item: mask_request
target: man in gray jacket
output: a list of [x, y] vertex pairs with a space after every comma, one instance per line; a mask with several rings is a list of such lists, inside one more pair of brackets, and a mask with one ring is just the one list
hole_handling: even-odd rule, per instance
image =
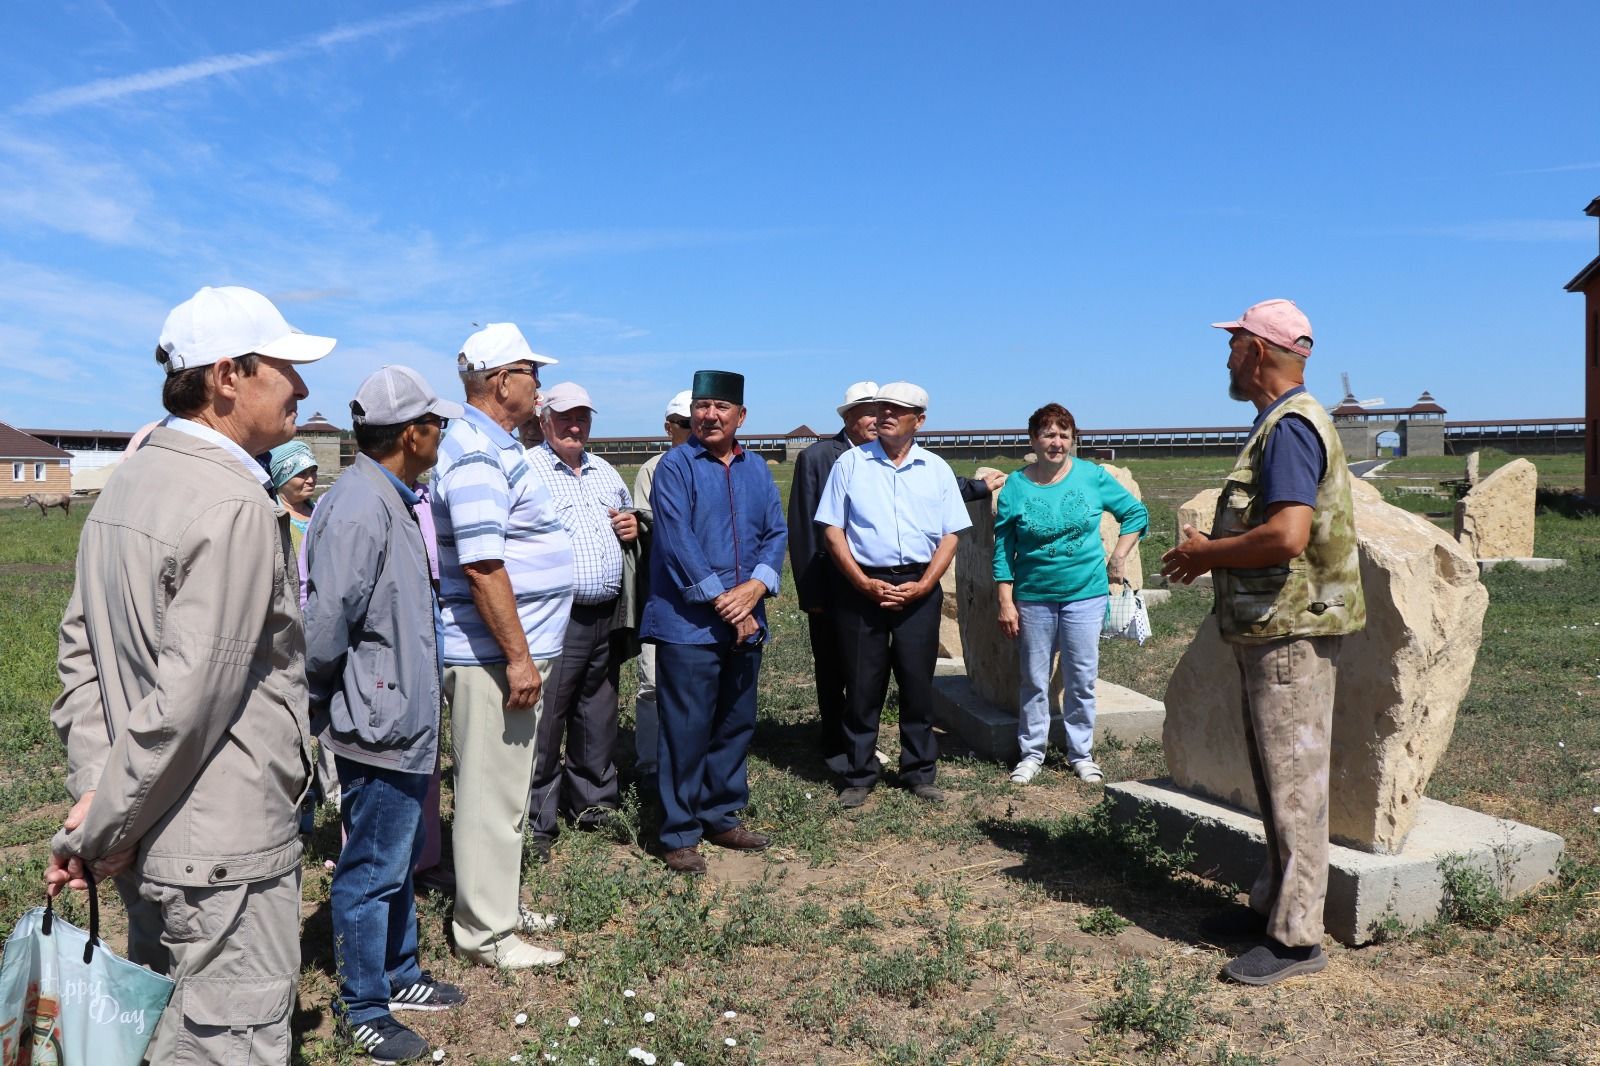
[[462, 405], [441, 399], [415, 370], [388, 365], [366, 378], [350, 406], [359, 455], [317, 506], [307, 537], [306, 670], [311, 707], [330, 716], [326, 743], [335, 755], [341, 787], [341, 819], [346, 838], [333, 878], [331, 896], [341, 1035], [379, 1064], [412, 1061], [432, 1051], [426, 1041], [394, 1018], [393, 1010], [445, 1010], [465, 1001], [461, 991], [424, 973], [419, 966], [412, 872], [423, 843], [422, 808], [438, 758], [441, 678], [438, 601], [416, 512], [420, 499], [410, 486], [435, 463], [443, 429], [463, 412]]
[[294, 366], [324, 357], [336, 342], [295, 332], [266, 298], [246, 288], [204, 288], [168, 315], [155, 356], [167, 372], [161, 399], [171, 415], [113, 474], [82, 530], [73, 592], [62, 624], [58, 670], [64, 688], [50, 715], [68, 753], [68, 789], [77, 800], [53, 842], [46, 891], [86, 887], [85, 863], [99, 876], [113, 876], [129, 912], [129, 958], [177, 980], [147, 1052], [150, 1063], [287, 1063], [299, 966], [300, 844], [297, 813], [311, 766], [297, 575], [286, 510], [268, 491], [268, 474], [254, 457], [290, 439], [306, 388]]

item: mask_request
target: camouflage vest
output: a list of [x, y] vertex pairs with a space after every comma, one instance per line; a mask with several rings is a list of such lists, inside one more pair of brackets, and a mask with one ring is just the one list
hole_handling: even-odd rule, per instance
[[1275, 567], [1214, 569], [1215, 609], [1223, 637], [1233, 643], [1256, 643], [1285, 637], [1339, 635], [1359, 630], [1365, 625], [1366, 612], [1360, 577], [1349, 470], [1339, 437], [1328, 415], [1309, 393], [1301, 392], [1276, 408], [1247, 440], [1219, 498], [1213, 524], [1212, 537], [1236, 536], [1262, 524], [1267, 516], [1260, 498], [1265, 443], [1282, 417], [1293, 413], [1304, 417], [1316, 431], [1325, 449], [1327, 469], [1319, 484], [1308, 545], [1301, 555]]

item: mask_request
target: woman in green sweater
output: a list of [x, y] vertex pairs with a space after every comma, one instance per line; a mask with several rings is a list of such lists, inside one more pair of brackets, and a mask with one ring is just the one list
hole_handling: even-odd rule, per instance
[[[1064, 688], [1062, 709], [1069, 765], [1084, 782], [1101, 783], [1104, 775], [1092, 756], [1099, 640], [1107, 608], [1110, 581], [1121, 581], [1125, 559], [1149, 524], [1146, 507], [1098, 465], [1071, 457], [1077, 426], [1070, 411], [1052, 402], [1034, 412], [1027, 427], [1037, 460], [1006, 480], [997, 504], [993, 574], [998, 585], [1000, 630], [1009, 638], [1019, 638], [1020, 706], [1018, 733], [1021, 756], [1010, 781], [1027, 785], [1039, 771], [1045, 757], [1050, 723], [1049, 688], [1052, 660], [1059, 650]], [[1109, 561], [1100, 541], [1101, 514], [1110, 513], [1120, 522], [1120, 533]]]

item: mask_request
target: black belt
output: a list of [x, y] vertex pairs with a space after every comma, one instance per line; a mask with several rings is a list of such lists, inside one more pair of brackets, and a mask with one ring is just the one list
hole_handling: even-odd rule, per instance
[[921, 576], [926, 570], [929, 564], [924, 562], [891, 567], [882, 567], [862, 566], [862, 570], [867, 576], [875, 578], [914, 576]]

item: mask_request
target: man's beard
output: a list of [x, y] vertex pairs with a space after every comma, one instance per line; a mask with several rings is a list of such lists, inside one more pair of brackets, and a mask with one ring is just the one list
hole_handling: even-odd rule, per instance
[[1228, 395], [1230, 399], [1240, 402], [1249, 402], [1250, 398], [1244, 391], [1231, 371], [1229, 371], [1229, 378]]

